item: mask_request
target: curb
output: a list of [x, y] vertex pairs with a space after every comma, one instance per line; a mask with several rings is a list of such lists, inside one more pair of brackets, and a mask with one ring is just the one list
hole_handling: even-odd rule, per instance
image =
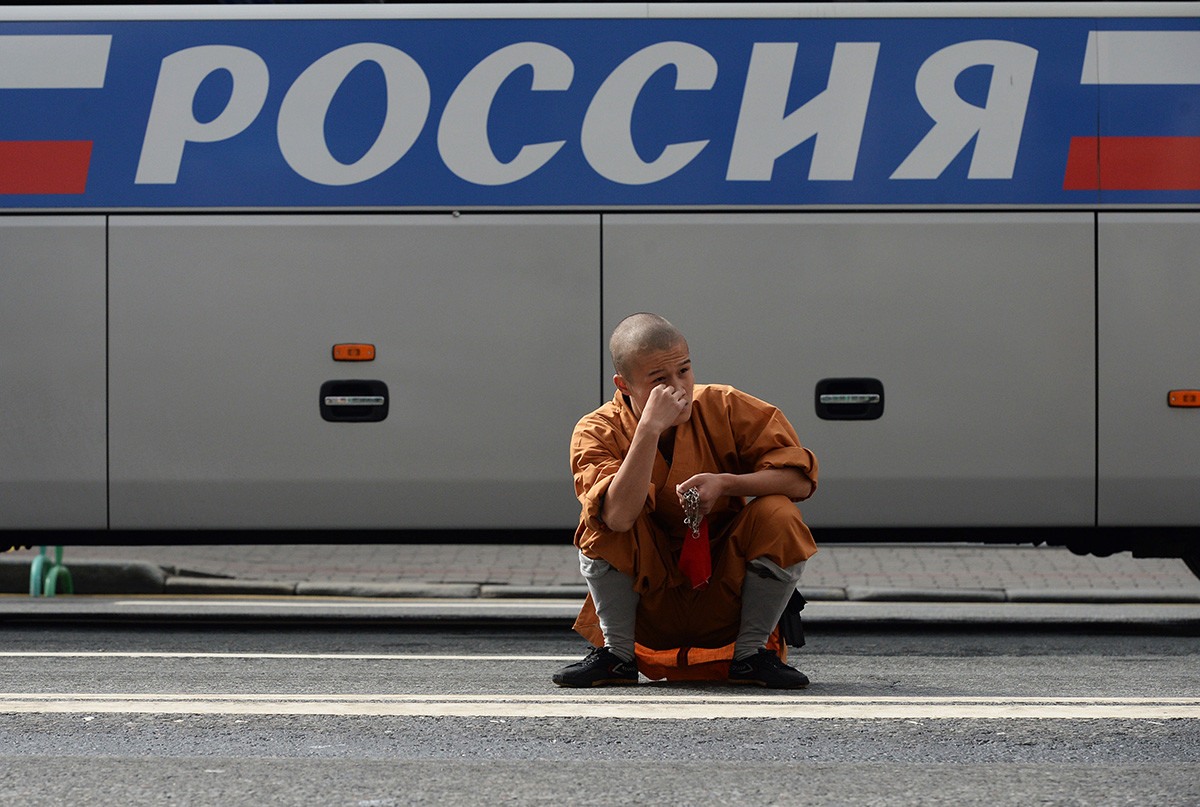
[[980, 603], [1002, 603], [1007, 601], [1006, 589], [917, 589], [850, 586], [846, 588], [846, 599], [851, 601], [868, 602], [957, 602]]
[[1113, 602], [1130, 604], [1200, 604], [1200, 591], [1185, 589], [1129, 589], [1117, 590], [1095, 589], [1014, 589], [1007, 589], [1007, 601], [1017, 603], [1058, 603], [1103, 604]]
[[[313, 582], [260, 580], [196, 575], [144, 562], [88, 561], [68, 564], [76, 595], [151, 595], [158, 594], [232, 596], [257, 595], [411, 600], [418, 599], [525, 599], [582, 600], [587, 594], [587, 585], [510, 585], [486, 583], [431, 583], [412, 581], [385, 583], [346, 581]], [[813, 602], [914, 603], [1145, 604], [1200, 604], [1200, 589], [1042, 589], [1020, 588], [943, 589], [862, 586], [800, 588], [806, 599]], [[29, 594], [30, 561], [24, 559], [0, 559], [0, 594]]]
[[[59, 625], [178, 625], [328, 627], [342, 628], [349, 625], [385, 628], [499, 630], [536, 629], [569, 631], [578, 614], [579, 600], [473, 598], [456, 600], [271, 596], [183, 597], [57, 596], [52, 598], [0, 595], [0, 625], [28, 625], [40, 630]], [[814, 636], [821, 631], [944, 631], [1043, 630], [1109, 634], [1200, 636], [1200, 605], [1145, 604], [1015, 603], [935, 603], [830, 601], [811, 603], [803, 618], [804, 630]]]
[[[258, 580], [200, 578], [187, 576], [173, 576], [165, 579], [162, 594], [209, 595], [295, 595], [295, 584], [283, 582]], [[123, 594], [127, 592], [112, 591], [107, 594]]]
[[[75, 594], [86, 595], [118, 593], [131, 595], [138, 594], [162, 594], [169, 576], [165, 570], [152, 564], [143, 562], [93, 561], [65, 565], [70, 572]], [[0, 563], [0, 593], [28, 594], [30, 587], [30, 573], [31, 565], [30, 561], [2, 559]]]
[[480, 586], [479, 596], [483, 598], [508, 599], [536, 599], [540, 598], [557, 599], [574, 599], [583, 600], [589, 594], [586, 584], [570, 585], [540, 586], [532, 585], [504, 585], [490, 584]]
[[377, 583], [342, 582], [315, 583], [306, 582], [297, 584], [294, 593], [301, 596], [345, 597], [363, 598], [452, 599], [467, 599], [479, 597], [481, 586], [477, 584], [434, 584], [418, 582]]

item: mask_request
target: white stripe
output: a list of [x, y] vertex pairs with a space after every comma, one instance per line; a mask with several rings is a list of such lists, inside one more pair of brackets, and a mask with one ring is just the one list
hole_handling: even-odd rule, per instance
[[104, 84], [112, 35], [0, 35], [0, 89], [42, 89], [101, 88]]
[[1153, 85], [1170, 84], [1181, 85], [1200, 84], [1200, 31], [1100, 31], [1089, 33], [1081, 80], [1081, 84], [1136, 84]]
[[617, 694], [598, 693], [592, 690], [553, 690], [560, 695], [552, 699], [545, 695], [519, 694], [367, 694], [208, 693], [0, 693], [0, 699], [35, 700], [51, 698], [84, 701], [115, 699], [134, 701], [150, 701], [165, 700], [338, 702], [361, 701], [400, 702], [537, 702], [566, 699], [573, 703], [598, 703], [625, 702], [679, 704], [719, 703], [742, 704], [792, 704], [799, 700], [819, 704], [882, 704], [886, 705], [923, 704], [1043, 705], [1052, 704], [1081, 705], [1200, 705], [1200, 697], [1053, 696], [1041, 697], [969, 696], [856, 696], [816, 695], [805, 693], [775, 694], [663, 694], [659, 690], [632, 688]]
[[450, 607], [457, 609], [479, 609], [492, 610], [506, 608], [535, 609], [560, 609], [566, 606], [579, 607], [583, 599], [497, 599], [491, 598], [414, 600], [410, 599], [348, 600], [334, 598], [303, 599], [287, 596], [277, 598], [226, 600], [193, 600], [169, 599], [117, 600], [114, 605], [122, 607], [152, 607], [221, 608], [225, 607], [248, 608], [315, 608], [335, 610], [345, 608], [374, 609], [392, 608], [443, 609]]
[[339, 654], [317, 653], [273, 653], [128, 651], [0, 651], [0, 658], [106, 658], [182, 659], [187, 658], [320, 660], [396, 660], [401, 661], [424, 660], [473, 661], [574, 661], [579, 660], [579, 655], [503, 655], [429, 654]]
[[417, 696], [361, 695], [357, 696], [241, 695], [0, 694], [0, 713], [21, 714], [71, 713], [76, 714], [127, 713], [152, 714], [439, 716], [500, 717], [595, 717], [652, 719], [771, 718], [812, 719], [1152, 719], [1200, 718], [1200, 699], [1192, 698], [1019, 698], [852, 698], [797, 695], [762, 697], [598, 697], [568, 693], [558, 697], [485, 695], [477, 696]]

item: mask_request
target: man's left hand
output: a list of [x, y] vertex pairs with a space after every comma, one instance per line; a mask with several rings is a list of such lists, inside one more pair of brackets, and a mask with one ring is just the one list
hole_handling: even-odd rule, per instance
[[677, 486], [677, 494], [682, 506], [684, 492], [694, 488], [699, 492], [699, 512], [701, 516], [707, 515], [714, 507], [718, 499], [726, 494], [723, 476], [719, 474], [703, 473], [694, 475]]

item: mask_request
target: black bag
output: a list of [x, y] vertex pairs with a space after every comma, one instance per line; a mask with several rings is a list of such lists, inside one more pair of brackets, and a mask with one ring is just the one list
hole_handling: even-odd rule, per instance
[[798, 591], [794, 591], [781, 616], [779, 622], [780, 635], [781, 639], [786, 645], [798, 648], [805, 646], [805, 639], [800, 614], [806, 604], [805, 598]]

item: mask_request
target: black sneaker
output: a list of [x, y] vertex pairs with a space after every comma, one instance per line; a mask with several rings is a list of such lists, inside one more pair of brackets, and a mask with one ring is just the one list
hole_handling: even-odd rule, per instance
[[564, 667], [556, 672], [552, 679], [555, 684], [566, 687], [587, 687], [617, 685], [633, 685], [638, 683], [638, 673], [636, 662], [625, 662], [605, 647], [593, 649], [584, 660]]
[[735, 660], [730, 663], [729, 679], [731, 683], [756, 685], [768, 688], [795, 689], [807, 687], [810, 681], [806, 675], [782, 662], [773, 650], [762, 649], [754, 655], [741, 660]]

